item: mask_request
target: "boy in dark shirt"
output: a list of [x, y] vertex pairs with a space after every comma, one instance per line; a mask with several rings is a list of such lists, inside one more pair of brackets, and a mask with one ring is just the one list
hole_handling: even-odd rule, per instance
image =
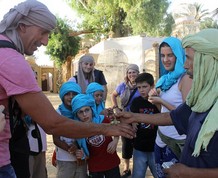
[[[157, 126], [156, 126], [149, 124], [149, 125], [142, 123], [138, 123], [134, 125], [137, 130], [137, 135], [135, 139], [133, 144], [134, 148], [133, 153], [133, 171], [132, 178], [144, 178], [146, 174], [147, 167], [149, 166], [154, 178], [158, 177], [157, 176], [155, 166], [154, 147], [157, 130]], [[154, 87], [154, 79], [152, 75], [148, 73], [142, 73], [140, 74], [139, 74], [135, 81], [139, 92], [140, 96], [134, 99], [130, 108], [131, 112], [137, 113], [141, 113], [150, 114], [159, 113], [159, 111], [157, 107], [148, 101], [148, 94], [150, 90]]]

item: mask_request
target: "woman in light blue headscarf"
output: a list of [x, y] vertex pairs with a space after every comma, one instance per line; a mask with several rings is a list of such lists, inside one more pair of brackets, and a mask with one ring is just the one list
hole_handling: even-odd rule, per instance
[[[185, 60], [185, 53], [180, 40], [174, 37], [168, 37], [161, 43], [159, 48], [160, 66], [160, 78], [156, 84], [156, 89], [152, 89], [149, 94], [149, 101], [157, 105], [161, 108], [162, 113], [171, 111], [177, 107], [184, 102], [189, 91], [191, 87], [192, 80], [189, 77], [185, 72], [184, 66]], [[157, 173], [159, 178], [164, 178], [165, 176], [162, 170], [162, 163], [170, 161], [174, 162], [178, 162], [180, 156], [181, 150], [179, 149], [175, 149], [174, 143], [176, 144], [185, 142], [186, 135], [179, 135], [177, 131], [174, 126], [158, 126], [158, 131], [155, 143], [156, 143], [155, 148], [155, 157]]]
[[96, 106], [96, 110], [98, 114], [104, 114], [101, 112], [105, 109], [105, 105], [103, 101], [103, 96], [104, 90], [103, 86], [95, 82], [90, 83], [87, 87], [86, 92], [86, 94], [87, 94], [95, 100]]

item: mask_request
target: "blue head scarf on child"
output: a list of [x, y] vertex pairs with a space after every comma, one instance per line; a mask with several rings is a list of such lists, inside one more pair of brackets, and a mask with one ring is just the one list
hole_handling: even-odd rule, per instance
[[[104, 92], [104, 90], [103, 86], [98, 83], [94, 82], [91, 83], [87, 86], [86, 93], [87, 94], [94, 99], [96, 98], [94, 98], [94, 94], [96, 91], [100, 91]], [[102, 100], [100, 104], [96, 105], [96, 110], [99, 115], [105, 108], [105, 106], [103, 100]]]
[[[101, 116], [97, 114], [95, 105], [96, 107], [94, 99], [88, 95], [84, 94], [79, 94], [73, 98], [71, 102], [72, 108], [72, 112], [74, 119], [79, 120], [80, 120], [77, 115], [77, 112], [83, 107], [87, 107], [87, 106], [91, 107], [92, 111], [92, 122], [95, 123], [102, 123], [104, 117]], [[83, 139], [77, 139], [78, 145], [82, 148], [84, 152], [87, 157], [89, 156], [89, 153], [86, 142], [86, 138], [81, 138]]]
[[77, 83], [73, 82], [66, 82], [63, 84], [62, 85], [60, 89], [59, 96], [62, 101], [62, 103], [63, 104], [59, 105], [58, 109], [61, 113], [62, 115], [67, 117], [73, 119], [73, 115], [71, 111], [72, 110], [70, 110], [65, 107], [63, 99], [65, 95], [69, 92], [74, 92], [78, 94], [81, 93], [81, 88]]
[[165, 39], [164, 39], [162, 43], [161, 44], [165, 42], [166, 43], [168, 44], [176, 58], [176, 61], [175, 66], [173, 71], [166, 71], [164, 67], [161, 60], [161, 52], [160, 54], [161, 49], [161, 45], [160, 44], [159, 52], [160, 68], [160, 72], [161, 78], [157, 81], [156, 88], [160, 88], [162, 91], [166, 91], [171, 88], [172, 85], [175, 84], [180, 77], [181, 75], [185, 73], [184, 64], [186, 57], [185, 58], [185, 53], [180, 40], [174, 37], [169, 37]]

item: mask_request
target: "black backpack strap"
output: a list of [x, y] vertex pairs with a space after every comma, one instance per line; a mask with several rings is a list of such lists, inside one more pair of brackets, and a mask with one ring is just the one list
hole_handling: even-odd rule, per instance
[[14, 130], [14, 129], [18, 123], [21, 119], [22, 117], [22, 113], [21, 109], [16, 101], [17, 100], [15, 100], [11, 97], [9, 97], [9, 101], [8, 105], [9, 111], [10, 125], [11, 133], [13, 136]]
[[15, 45], [11, 42], [6, 40], [0, 40], [0, 48], [11, 48], [15, 50], [17, 50]]
[[9, 111], [9, 116], [11, 132], [11, 137], [9, 143], [9, 145], [11, 153], [13, 152], [25, 154], [29, 154], [30, 149], [28, 140], [27, 135], [27, 129], [28, 129], [24, 120], [23, 119], [22, 115], [22, 111], [17, 102], [13, 97], [9, 97], [9, 101], [8, 105]]

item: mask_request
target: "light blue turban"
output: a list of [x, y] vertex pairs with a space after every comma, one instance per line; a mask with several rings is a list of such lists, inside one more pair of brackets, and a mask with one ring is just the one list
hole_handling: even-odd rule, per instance
[[77, 83], [69, 81], [70, 82], [67, 82], [63, 83], [60, 89], [59, 95], [62, 101], [63, 101], [63, 99], [64, 95], [68, 93], [69, 92], [76, 92], [78, 94], [82, 92], [81, 89], [81, 88]]
[[[80, 120], [77, 116], [77, 112], [83, 107], [87, 107], [87, 106], [91, 107], [93, 113], [92, 122], [95, 123], [102, 123], [102, 122], [104, 119], [105, 118], [97, 114], [95, 107], [95, 101], [89, 95], [83, 94], [79, 94], [73, 98], [71, 102], [72, 108], [72, 112], [75, 120]], [[89, 155], [89, 153], [86, 142], [86, 138], [81, 138], [83, 139], [77, 139], [77, 142], [80, 147], [84, 149], [83, 150], [86, 156], [88, 157]]]
[[[87, 86], [86, 93], [87, 94], [94, 99], [94, 94], [96, 91], [100, 91], [104, 92], [104, 90], [103, 86], [98, 83], [94, 82], [91, 83]], [[104, 111], [105, 107], [103, 100], [102, 101], [99, 105], [96, 105], [96, 110], [99, 115], [103, 109]]]
[[165, 39], [164, 39], [162, 43], [161, 44], [164, 42], [168, 44], [172, 50], [176, 58], [176, 60], [175, 67], [173, 71], [166, 71], [164, 67], [161, 60], [161, 56], [160, 52], [161, 48], [159, 48], [159, 52], [160, 68], [160, 72], [161, 78], [157, 81], [156, 88], [160, 88], [162, 91], [166, 91], [171, 88], [172, 85], [176, 83], [179, 78], [185, 73], [184, 65], [186, 57], [185, 56], [185, 52], [183, 48], [180, 40], [174, 37], [169, 37]]
[[92, 122], [95, 123], [101, 123], [103, 121], [102, 117], [99, 117], [98, 113], [96, 111], [96, 107], [95, 102], [93, 98], [86, 94], [79, 94], [73, 98], [71, 102], [72, 108], [72, 112], [74, 116], [74, 117], [76, 120], [80, 120], [77, 116], [77, 112], [83, 107], [90, 106], [92, 110], [93, 114]]

